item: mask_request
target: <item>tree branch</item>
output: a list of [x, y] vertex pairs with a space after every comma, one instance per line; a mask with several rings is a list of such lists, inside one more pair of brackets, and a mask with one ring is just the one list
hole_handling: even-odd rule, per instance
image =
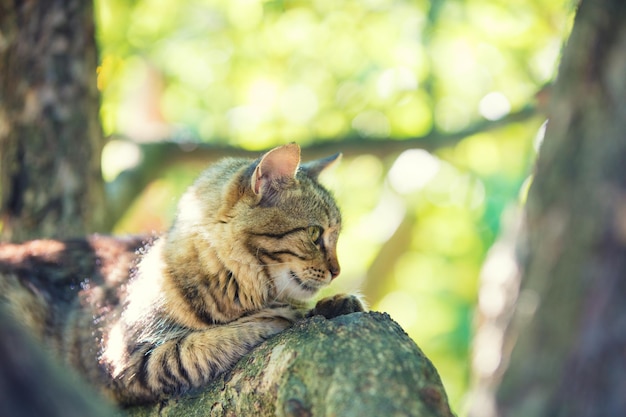
[[[143, 162], [136, 167], [125, 171], [112, 182], [107, 185], [107, 201], [109, 217], [109, 224], [113, 224], [151, 180], [166, 168], [178, 164], [206, 164], [226, 156], [257, 158], [261, 152], [245, 150], [239, 147], [215, 143], [162, 141], [154, 143], [138, 144], [143, 156]], [[399, 139], [369, 139], [354, 135], [335, 140], [317, 140], [311, 144], [301, 146], [305, 159], [314, 159], [341, 152], [348, 157], [364, 154], [372, 154], [382, 158], [397, 154], [408, 149], [417, 148], [433, 152], [439, 149], [455, 145], [464, 139], [475, 134], [501, 128], [510, 124], [526, 121], [538, 114], [536, 106], [527, 106], [496, 121], [482, 120], [461, 131], [450, 133], [432, 132], [424, 136]]]
[[403, 330], [384, 313], [356, 313], [327, 320], [319, 316], [300, 322], [290, 329], [267, 341], [241, 360], [231, 372], [221, 377], [201, 392], [154, 406], [140, 407], [127, 410], [130, 417], [191, 415], [198, 416], [321, 416], [361, 417], [366, 415], [379, 416], [452, 417], [445, 392], [435, 368]]
[[417, 221], [415, 214], [410, 212], [406, 212], [402, 221], [391, 236], [382, 246], [367, 271], [361, 290], [371, 306], [375, 305], [382, 299], [384, 295], [390, 292], [389, 289], [393, 284], [393, 279], [383, 279], [391, 273], [390, 265], [395, 265], [401, 256], [405, 254], [410, 248], [413, 237], [415, 225]]

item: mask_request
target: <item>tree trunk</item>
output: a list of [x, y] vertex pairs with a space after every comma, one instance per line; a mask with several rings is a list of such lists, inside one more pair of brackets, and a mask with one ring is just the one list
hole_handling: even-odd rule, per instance
[[101, 150], [104, 142], [99, 121], [99, 104], [96, 83], [97, 54], [94, 37], [93, 2], [76, 0], [0, 0], [0, 208], [3, 240], [20, 241], [36, 237], [83, 235], [87, 232], [99, 230], [104, 220], [104, 198], [100, 162]]
[[234, 369], [197, 394], [149, 407], [141, 407], [128, 410], [130, 417], [159, 416], [279, 416], [284, 417], [333, 416], [352, 417], [377, 416], [452, 417], [445, 392], [435, 368], [403, 330], [386, 315], [378, 313], [356, 313], [328, 320], [318, 316], [298, 323], [292, 328], [267, 341], [241, 360]]
[[[99, 105], [96, 84], [96, 54], [92, 2], [64, 0], [0, 0], [0, 239], [18, 241], [34, 237], [81, 235], [88, 231], [97, 230], [103, 216], [103, 191], [99, 160], [103, 141], [99, 120]], [[12, 322], [13, 318], [0, 307], [0, 401], [3, 415], [26, 417], [37, 415], [58, 416], [113, 416], [114, 411], [68, 371], [55, 364], [40, 347]]]
[[518, 304], [508, 337], [516, 342], [496, 397], [500, 416], [626, 416], [626, 224], [626, 3], [622, 0], [583, 0], [578, 11], [572, 34], [564, 52], [559, 74], [553, 93], [548, 129], [539, 156], [535, 178], [527, 203], [528, 259], [523, 263], [524, 273]]

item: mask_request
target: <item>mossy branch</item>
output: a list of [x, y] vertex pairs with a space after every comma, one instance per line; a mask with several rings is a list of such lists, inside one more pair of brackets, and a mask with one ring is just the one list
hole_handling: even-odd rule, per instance
[[358, 417], [379, 416], [452, 417], [444, 388], [435, 367], [402, 329], [387, 314], [373, 313], [355, 313], [328, 320], [318, 316], [299, 322], [292, 328], [265, 342], [240, 361], [231, 372], [224, 375], [200, 392], [153, 406], [132, 408], [126, 411], [133, 417], [162, 416], [277, 416], [285, 417], [324, 416]]

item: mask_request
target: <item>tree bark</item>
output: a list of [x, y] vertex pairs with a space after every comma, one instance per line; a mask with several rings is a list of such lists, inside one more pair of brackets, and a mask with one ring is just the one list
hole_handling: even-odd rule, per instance
[[92, 2], [75, 0], [0, 0], [0, 136], [0, 209], [3, 240], [20, 241], [36, 237], [65, 237], [100, 230], [104, 219], [104, 200], [103, 183], [100, 168], [100, 156], [104, 141], [99, 120], [99, 103], [96, 82], [97, 53], [95, 44]]
[[265, 342], [240, 361], [232, 371], [221, 377], [201, 392], [154, 406], [129, 409], [128, 414], [132, 417], [163, 416], [280, 416], [284, 417], [335, 416], [350, 417], [379, 416], [452, 417], [443, 386], [433, 365], [402, 329], [385, 314], [375, 313], [355, 313], [327, 320], [319, 316], [298, 323], [292, 328]]
[[626, 273], [626, 2], [619, 0], [583, 0], [578, 11], [571, 36], [564, 51], [558, 78], [553, 91], [548, 129], [540, 152], [534, 181], [527, 204], [528, 258], [523, 262], [524, 274], [516, 311], [508, 333], [508, 340], [516, 342], [496, 397], [500, 416], [622, 416], [626, 412]]

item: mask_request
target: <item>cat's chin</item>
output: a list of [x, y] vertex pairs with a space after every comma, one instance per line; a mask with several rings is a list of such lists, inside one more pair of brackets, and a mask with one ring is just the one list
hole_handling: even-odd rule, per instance
[[304, 301], [312, 298], [325, 285], [321, 283], [306, 281], [300, 277], [293, 271], [283, 271], [275, 277], [275, 282], [278, 299], [292, 299]]

